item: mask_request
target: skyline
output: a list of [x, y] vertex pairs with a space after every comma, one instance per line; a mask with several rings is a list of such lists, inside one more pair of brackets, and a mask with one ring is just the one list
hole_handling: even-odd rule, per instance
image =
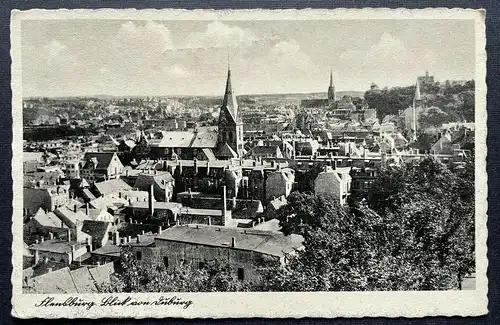
[[[320, 93], [327, 90], [331, 68], [336, 91], [366, 91], [373, 81], [380, 87], [409, 86], [427, 70], [440, 81], [474, 79], [475, 55], [473, 22], [464, 20], [367, 20], [351, 21], [335, 20], [313, 21], [128, 21], [106, 20], [30, 20], [22, 23], [22, 51], [23, 97], [144, 96], [220, 96], [223, 92], [227, 70], [227, 58], [229, 50], [234, 90], [238, 95], [265, 94]], [[320, 30], [332, 31], [331, 35]]]

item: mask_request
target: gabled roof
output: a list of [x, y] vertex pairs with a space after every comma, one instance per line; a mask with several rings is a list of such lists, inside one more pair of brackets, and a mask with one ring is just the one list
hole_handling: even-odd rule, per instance
[[216, 156], [220, 157], [231, 158], [238, 158], [238, 155], [226, 142], [217, 152]]
[[52, 212], [45, 213], [41, 208], [37, 211], [37, 212], [33, 218], [35, 220], [42, 226], [47, 227], [55, 227], [60, 228], [61, 226], [61, 220]]
[[172, 148], [189, 148], [192, 142], [195, 135], [194, 131], [167, 131], [163, 133], [163, 139], [152, 139], [149, 144], [151, 147]]
[[206, 128], [202, 129], [197, 131], [199, 132], [195, 132], [192, 142], [189, 147], [196, 148], [215, 148], [217, 144], [218, 134], [218, 133], [217, 129], [207, 129]]
[[164, 188], [165, 186], [163, 182], [167, 183], [175, 181], [174, 177], [170, 173], [165, 171], [166, 172], [158, 172], [155, 174], [148, 174], [144, 173], [139, 175], [138, 176], [134, 184], [134, 187], [141, 190], [148, 190], [151, 184], [156, 184], [159, 188]]
[[112, 152], [87, 152], [84, 157], [84, 159], [85, 163], [83, 168], [87, 168], [88, 167], [88, 163], [92, 161], [97, 163], [97, 168], [100, 169], [107, 169], [116, 153]]
[[109, 222], [98, 221], [92, 220], [85, 220], [82, 227], [81, 231], [91, 236], [93, 241], [102, 241], [102, 240], [106, 234], [110, 226]]
[[209, 161], [217, 160], [216, 159], [216, 158], [212, 150], [213, 149], [207, 148], [203, 148], [202, 151], [205, 155]]
[[121, 179], [119, 178], [115, 178], [117, 179], [106, 180], [108, 181], [98, 182], [94, 183], [94, 185], [97, 190], [100, 194], [102, 196], [104, 196], [113, 193], [117, 193], [123, 191], [130, 190], [133, 188]]
[[[68, 226], [68, 227], [72, 227], [78, 223], [83, 223], [84, 220], [89, 220], [90, 218], [82, 212], [80, 211], [75, 212], [63, 206], [58, 208], [54, 210], [54, 214]], [[68, 223], [68, 220], [70, 224], [66, 224]]]

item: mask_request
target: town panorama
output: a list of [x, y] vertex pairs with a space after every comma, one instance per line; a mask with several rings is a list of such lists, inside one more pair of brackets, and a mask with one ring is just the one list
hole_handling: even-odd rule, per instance
[[228, 67], [226, 83], [220, 85], [220, 96], [34, 97], [23, 99], [24, 252], [23, 257], [23, 288], [26, 293], [155, 292], [218, 291], [340, 291], [473, 289], [474, 285], [474, 80], [439, 80], [426, 70], [414, 77], [414, 84], [388, 88], [367, 80], [365, 92], [338, 92], [331, 72], [325, 68], [324, 93], [237, 96], [232, 81], [241, 78]]

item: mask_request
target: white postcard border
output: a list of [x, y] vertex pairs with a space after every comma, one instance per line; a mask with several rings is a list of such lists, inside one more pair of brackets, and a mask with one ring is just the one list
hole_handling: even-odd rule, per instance
[[[72, 10], [45, 10], [13, 11], [11, 17], [12, 90], [13, 145], [12, 173], [13, 183], [13, 230], [12, 260], [13, 266], [12, 283], [13, 287], [12, 314], [17, 317], [24, 318], [38, 317], [45, 318], [155, 317], [215, 318], [230, 317], [345, 317], [381, 316], [392, 317], [455, 316], [475, 316], [487, 313], [487, 266], [486, 249], [487, 231], [486, 227], [487, 211], [486, 139], [486, 64], [484, 11], [468, 9], [430, 9], [416, 10], [396, 9], [274, 10], [227, 10], [223, 11], [207, 10], [146, 10], [124, 9]], [[22, 192], [22, 85], [21, 50], [21, 21], [28, 19], [113, 19], [136, 20], [291, 20], [346, 19], [466, 19], [475, 21], [476, 49], [476, 117], [476, 285], [476, 289], [469, 291], [417, 292], [383, 292], [243, 293], [170, 293], [118, 294], [39, 295], [22, 293], [22, 253], [23, 249], [22, 228], [22, 211], [23, 201]], [[102, 299], [110, 296], [117, 296], [119, 301], [130, 297], [139, 301], [156, 301], [161, 297], [177, 297], [193, 302], [189, 307], [157, 305], [149, 306], [98, 306]], [[62, 302], [72, 297], [98, 304], [90, 308], [83, 307], [35, 307], [48, 296], [54, 297], [54, 301]]]

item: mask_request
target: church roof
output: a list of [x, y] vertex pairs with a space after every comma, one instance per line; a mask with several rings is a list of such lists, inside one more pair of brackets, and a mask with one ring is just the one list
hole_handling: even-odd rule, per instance
[[238, 155], [226, 142], [218, 151], [216, 155], [219, 157], [223, 157], [227, 158], [228, 157], [233, 158], [237, 158], [238, 156]]

